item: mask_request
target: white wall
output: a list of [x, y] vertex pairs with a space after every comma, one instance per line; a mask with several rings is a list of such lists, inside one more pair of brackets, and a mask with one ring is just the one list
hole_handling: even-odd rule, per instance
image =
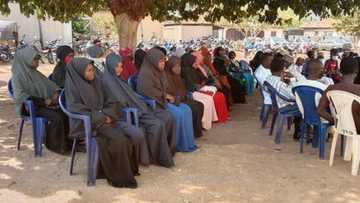
[[276, 37], [279, 37], [284, 38], [284, 33], [283, 29], [278, 29], [274, 28], [276, 29], [268, 29], [264, 30], [264, 38], [268, 38], [272, 37], [271, 34], [273, 32], [277, 33], [276, 34]]
[[172, 41], [179, 42], [179, 40], [182, 40], [182, 27], [179, 25], [176, 25], [172, 26], [164, 26], [164, 36], [163, 34], [164, 40], [168, 41]]
[[207, 36], [212, 36], [213, 34], [213, 29], [211, 25], [209, 26], [205, 26], [179, 25], [173, 25], [169, 26], [164, 26], [164, 40], [177, 42], [180, 40], [188, 41], [191, 40], [196, 39]]
[[213, 28], [212, 25], [208, 26], [191, 26], [183, 25], [181, 26], [182, 30], [182, 40], [188, 41], [194, 39], [196, 39], [207, 36], [212, 36], [213, 32]]
[[137, 39], [139, 43], [142, 39], [141, 33], [142, 34], [143, 32], [143, 37], [144, 41], [148, 41], [152, 39], [152, 37], [154, 37], [160, 40], [164, 39], [163, 38], [164, 27], [163, 24], [158, 21], [150, 19], [152, 18], [150, 17], [149, 16], [144, 19], [141, 22], [138, 28], [137, 35]]
[[[20, 9], [18, 4], [11, 3], [10, 6], [11, 12], [8, 16], [0, 15], [0, 20], [6, 20], [13, 21], [17, 22], [19, 35], [19, 41], [25, 33], [26, 35], [26, 41], [30, 42], [33, 41], [35, 36], [38, 37], [40, 36], [39, 32], [39, 28], [38, 19], [34, 16], [27, 17], [20, 13]], [[59, 22], [49, 19], [41, 22], [44, 42], [58, 38], [61, 36], [63, 40], [61, 43], [64, 44], [71, 45], [72, 41], [72, 32], [71, 23], [64, 24]]]

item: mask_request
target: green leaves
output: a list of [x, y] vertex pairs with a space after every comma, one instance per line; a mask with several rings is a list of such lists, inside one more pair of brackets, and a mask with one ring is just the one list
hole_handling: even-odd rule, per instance
[[0, 12], [5, 13], [10, 13], [8, 3], [15, 2], [20, 3], [21, 12], [27, 15], [37, 14], [42, 18], [50, 16], [57, 20], [64, 21], [68, 21], [82, 15], [87, 15], [91, 16], [94, 12], [101, 10], [110, 10], [114, 15], [122, 13], [126, 13], [136, 21], [147, 15], [151, 15], [155, 19], [162, 21], [167, 20], [196, 20], [201, 16], [210, 21], [219, 21], [222, 17], [232, 22], [239, 22], [244, 18], [255, 16], [262, 22], [281, 23], [278, 11], [283, 10], [292, 9], [296, 15], [303, 17], [311, 13], [324, 17], [332, 15], [339, 16], [351, 14], [359, 7], [359, 0], [285, 0], [185, 0], [0, 0]]

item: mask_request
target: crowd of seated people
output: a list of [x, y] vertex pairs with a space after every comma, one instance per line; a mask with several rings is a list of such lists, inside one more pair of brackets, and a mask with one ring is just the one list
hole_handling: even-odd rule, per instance
[[[230, 118], [233, 103], [247, 103], [247, 95], [252, 95], [255, 79], [262, 92], [264, 105], [272, 105], [272, 99], [268, 91], [263, 87], [265, 83], [270, 84], [282, 97], [277, 98], [277, 106], [284, 111], [299, 111], [292, 88], [298, 85], [306, 85], [318, 88], [325, 92], [319, 101], [318, 110], [319, 115], [333, 124], [334, 120], [328, 109], [330, 103], [325, 95], [329, 90], [341, 90], [360, 95], [358, 57], [354, 54], [344, 54], [340, 60], [337, 52], [332, 50], [330, 59], [323, 63], [317, 56], [316, 51], [309, 51], [307, 59], [299, 58], [295, 61], [291, 56], [283, 53], [259, 52], [249, 64], [244, 60], [237, 60], [236, 52], [219, 47], [215, 48], [212, 55], [205, 42], [197, 49], [181, 49], [171, 52], [160, 46], [138, 49], [134, 52], [128, 48], [121, 49], [119, 53], [106, 54], [97, 40], [88, 50], [88, 57], [75, 57], [75, 52], [70, 46], [60, 46], [57, 50], [58, 63], [49, 79], [38, 70], [40, 55], [34, 48], [27, 46], [17, 51], [12, 66], [12, 81], [17, 112], [21, 115], [28, 114], [23, 102], [30, 99], [34, 102], [38, 115], [47, 118], [45, 146], [56, 153], [67, 154], [71, 151], [71, 140], [77, 137], [80, 141], [79, 145], [85, 145], [84, 126], [78, 121], [67, 117], [59, 108], [58, 99], [60, 91], [64, 89], [67, 106], [70, 112], [90, 116], [93, 133], [99, 148], [98, 177], [105, 177], [109, 184], [115, 187], [137, 188], [135, 176], [139, 175], [139, 165], [146, 166], [153, 164], [169, 168], [175, 165], [174, 157], [177, 152], [192, 152], [197, 150], [196, 138], [204, 136], [204, 131], [210, 130], [214, 123], [226, 123]], [[139, 124], [135, 126], [125, 122], [120, 110], [127, 107], [137, 108]], [[299, 139], [301, 115], [292, 119], [295, 126], [294, 139]], [[353, 109], [354, 118], [360, 117], [360, 104], [355, 103]], [[129, 85], [127, 81], [136, 78], [136, 87]], [[144, 98], [154, 101], [155, 106], [149, 106]], [[360, 130], [360, 120], [356, 119], [356, 126]], [[279, 145], [279, 140], [274, 141]]]
[[[45, 141], [46, 147], [52, 151], [66, 155], [70, 153], [72, 140], [76, 138], [80, 140], [78, 144], [85, 149], [86, 141], [84, 134], [84, 127], [80, 121], [69, 118], [61, 110], [58, 103], [59, 94], [63, 89], [66, 100], [66, 106], [70, 112], [90, 116], [93, 135], [99, 148], [98, 178], [106, 178], [109, 184], [115, 187], [137, 188], [135, 176], [139, 175], [138, 165], [147, 166], [153, 164], [169, 168], [175, 165], [174, 157], [177, 152], [192, 152], [197, 150], [196, 138], [204, 136], [204, 131], [210, 130], [214, 123], [226, 123], [230, 118], [231, 107], [234, 103], [246, 103], [246, 96], [250, 93], [253, 83], [250, 66], [245, 62], [237, 61], [235, 52], [229, 52], [221, 47], [216, 48], [212, 54], [204, 42], [197, 50], [190, 49], [184, 50], [180, 48], [170, 54], [164, 47], [156, 46], [145, 49], [137, 49], [134, 54], [130, 48], [122, 48], [119, 53], [106, 53], [102, 47], [100, 41], [94, 41], [94, 45], [88, 48], [86, 57], [77, 57], [75, 52], [70, 46], [60, 46], [57, 50], [58, 62], [49, 79], [37, 69], [39, 65], [40, 56], [36, 49], [29, 46], [19, 49], [16, 53], [12, 68], [12, 81], [17, 112], [20, 116], [28, 113], [24, 105], [25, 100], [31, 99], [36, 107], [37, 115], [47, 119]], [[132, 125], [125, 121], [120, 110], [127, 107], [137, 108], [139, 125]], [[127, 80], [136, 78], [136, 87], [129, 85]], [[155, 102], [155, 106], [149, 106], [144, 98]]]

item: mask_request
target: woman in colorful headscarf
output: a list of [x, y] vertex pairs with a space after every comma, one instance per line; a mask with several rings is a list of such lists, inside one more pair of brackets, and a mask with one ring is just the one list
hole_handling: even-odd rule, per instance
[[12, 82], [17, 112], [22, 115], [28, 114], [27, 110], [23, 105], [26, 100], [30, 99], [33, 101], [36, 108], [36, 114], [47, 119], [46, 128], [45, 144], [49, 150], [63, 154], [69, 153], [71, 144], [68, 135], [68, 119], [58, 107], [58, 95], [59, 87], [36, 69], [39, 65], [40, 55], [33, 47], [28, 46], [21, 49], [17, 50], [11, 70], [12, 74]]
[[176, 103], [184, 103], [190, 107], [192, 112], [194, 132], [195, 132], [195, 137], [202, 137], [202, 119], [204, 112], [204, 105], [200, 102], [194, 100], [189, 96], [187, 91], [183, 80], [181, 77], [181, 62], [180, 58], [176, 56], [172, 56], [166, 63], [166, 74], [168, 83], [167, 88], [167, 92], [172, 95], [176, 97]]
[[196, 70], [197, 76], [200, 81], [201, 81], [202, 85], [202, 87], [197, 91], [201, 91], [206, 93], [210, 93], [213, 97], [217, 114], [218, 120], [218, 122], [226, 122], [228, 118], [228, 108], [227, 99], [225, 95], [222, 91], [223, 89], [216, 79], [215, 79], [209, 75], [205, 68], [204, 69], [203, 57], [200, 51], [196, 51], [191, 54], [195, 56], [195, 62], [192, 67]]
[[229, 53], [229, 57], [230, 61], [228, 72], [229, 76], [229, 81], [231, 85], [232, 95], [235, 103], [246, 103], [246, 94], [247, 89], [246, 88], [247, 82], [244, 75], [243, 71], [241, 69], [240, 64], [236, 59], [236, 55], [233, 51]]
[[148, 97], [156, 101], [156, 108], [167, 109], [173, 115], [176, 122], [176, 147], [177, 151], [186, 152], [190, 152], [196, 150], [196, 146], [194, 140], [194, 133], [192, 120], [192, 113], [190, 107], [185, 104], [181, 103], [176, 103], [175, 104], [176, 100], [175, 96], [167, 93], [167, 81], [165, 73], [165, 63], [166, 59], [164, 54], [158, 48], [154, 47], [148, 51], [141, 68], [138, 77], [137, 89], [139, 93]]
[[57, 48], [56, 53], [56, 55], [59, 61], [58, 62], [53, 71], [51, 79], [54, 82], [61, 88], [63, 88], [65, 83], [66, 69], [66, 65], [73, 59], [74, 55], [74, 50], [70, 47], [65, 45]]
[[129, 77], [136, 75], [137, 75], [138, 71], [134, 63], [133, 53], [132, 49], [128, 48], [122, 48], [119, 52], [120, 56], [122, 56], [123, 60], [123, 65], [124, 69], [121, 75], [121, 78], [126, 81], [127, 81]]
[[[98, 177], [105, 177], [110, 185], [114, 187], [118, 187], [137, 188], [137, 183], [134, 176], [139, 175], [138, 170], [138, 166], [136, 150], [139, 145], [145, 141], [143, 133], [140, 129], [121, 120], [120, 111], [120, 107], [117, 103], [113, 103], [105, 93], [104, 95], [105, 90], [101, 80], [100, 72], [95, 69], [91, 60], [84, 58], [76, 58], [69, 63], [65, 83], [65, 92], [68, 109], [72, 112], [90, 116], [91, 120], [92, 131], [97, 143], [99, 154]], [[70, 119], [70, 124], [71, 136], [76, 137], [84, 133], [84, 129], [82, 122], [74, 119]]]

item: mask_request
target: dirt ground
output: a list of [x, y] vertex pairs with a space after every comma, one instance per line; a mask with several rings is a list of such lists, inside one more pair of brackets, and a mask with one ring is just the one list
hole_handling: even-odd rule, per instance
[[[13, 103], [7, 95], [6, 84], [10, 74], [9, 66], [0, 64], [0, 202], [4, 203], [17, 202], [25, 203], [36, 202], [70, 202], [74, 203], [107, 202], [136, 203], [154, 202], [169, 203], [231, 203], [254, 202], [294, 203], [299, 202], [309, 203], [322, 202], [349, 203], [360, 202], [360, 178], [350, 175], [351, 163], [343, 161], [337, 149], [334, 166], [330, 168], [327, 161], [319, 161], [317, 150], [307, 146], [303, 155], [299, 153], [299, 144], [291, 139], [291, 132], [284, 131], [282, 143], [283, 150], [279, 152], [274, 149], [273, 138], [267, 135], [268, 129], [263, 130], [259, 128], [258, 118], [260, 101], [258, 92], [248, 98], [248, 104], [235, 105], [231, 112], [232, 120], [224, 124], [215, 124], [214, 128], [207, 132], [203, 138], [197, 140], [200, 149], [192, 153], [177, 153], [176, 158], [176, 167], [169, 169], [153, 166], [141, 169], [141, 176], [137, 178], [140, 187], [136, 190], [111, 188], [104, 180], [98, 180], [95, 187], [86, 187], [85, 153], [77, 153], [74, 176], [69, 176], [70, 158], [53, 153], [43, 148], [43, 155], [40, 159], [34, 157], [32, 141], [32, 136], [29, 125], [25, 126], [24, 137], [20, 151], [16, 150], [16, 138], [19, 120], [15, 113]], [[43, 66], [39, 69], [46, 73], [50, 71], [49, 67]], [[328, 160], [329, 145], [327, 145], [327, 158]]]

